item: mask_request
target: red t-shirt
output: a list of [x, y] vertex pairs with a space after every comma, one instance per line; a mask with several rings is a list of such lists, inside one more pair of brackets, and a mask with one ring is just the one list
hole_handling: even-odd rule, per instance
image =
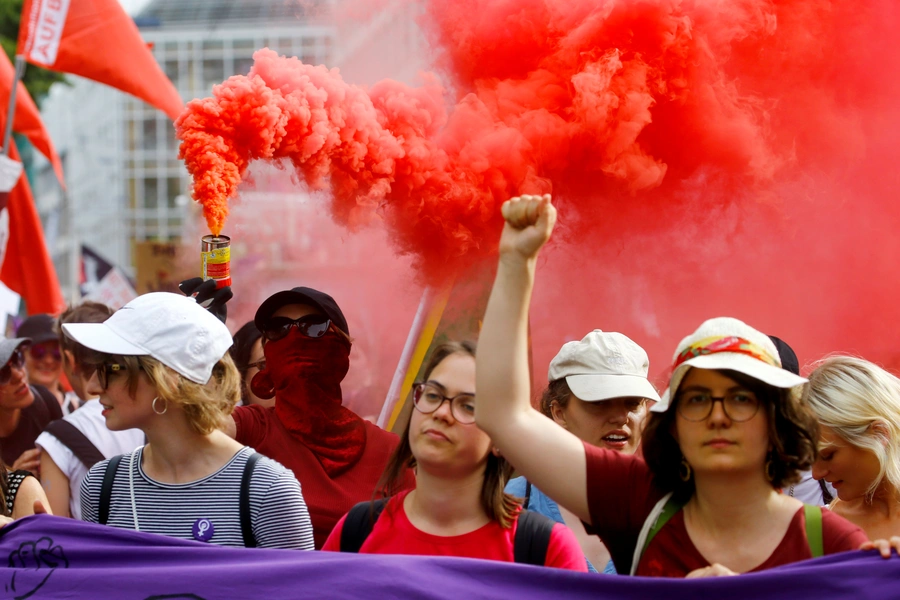
[[[600, 537], [609, 550], [619, 573], [629, 573], [637, 540], [644, 523], [655, 505], [666, 494], [655, 486], [649, 468], [641, 458], [595, 447], [585, 442], [588, 504], [592, 522], [591, 530]], [[654, 537], [641, 559], [635, 574], [643, 576], [683, 577], [693, 570], [710, 566], [708, 562], [695, 547], [685, 527], [683, 511], [679, 510]], [[806, 537], [804, 512], [801, 507], [794, 516], [783, 539], [770, 556], [751, 571], [759, 571], [790, 563], [812, 558]], [[856, 549], [868, 538], [861, 529], [828, 510], [823, 510], [823, 543], [825, 555]]]
[[[438, 536], [426, 533], [418, 529], [409, 521], [403, 506], [403, 500], [409, 492], [405, 491], [391, 498], [360, 549], [360, 553], [444, 556], [485, 559], [509, 562], [514, 562], [514, 539], [517, 520], [510, 529], [505, 529], [498, 523], [493, 521], [474, 531], [459, 536]], [[587, 572], [587, 568], [583, 553], [574, 534], [567, 526], [557, 523], [552, 530], [544, 566]], [[326, 551], [340, 551], [340, 542], [345, 516], [337, 524], [322, 549]]]
[[370, 500], [392, 452], [399, 442], [398, 436], [384, 430], [369, 422], [365, 422], [367, 435], [365, 449], [358, 462], [351, 468], [332, 479], [326, 474], [316, 456], [284, 427], [273, 409], [253, 405], [237, 407], [232, 414], [236, 425], [236, 440], [255, 449], [262, 454], [280, 463], [293, 472], [300, 484], [313, 526], [315, 548], [321, 548], [337, 521], [357, 503]]

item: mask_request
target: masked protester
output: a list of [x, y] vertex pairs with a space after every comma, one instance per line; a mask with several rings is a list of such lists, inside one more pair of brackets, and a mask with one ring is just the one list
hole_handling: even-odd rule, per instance
[[321, 548], [337, 521], [356, 503], [371, 499], [381, 474], [398, 442], [398, 437], [364, 420], [342, 405], [341, 382], [348, 373], [351, 344], [348, 326], [342, 311], [329, 295], [305, 286], [275, 293], [261, 305], [255, 316], [256, 327], [263, 333], [265, 369], [256, 374], [251, 383], [252, 393], [261, 398], [275, 398], [274, 408], [257, 405], [238, 407], [233, 413], [234, 435], [240, 443], [247, 444], [291, 469], [301, 484], [313, 525], [316, 548]]

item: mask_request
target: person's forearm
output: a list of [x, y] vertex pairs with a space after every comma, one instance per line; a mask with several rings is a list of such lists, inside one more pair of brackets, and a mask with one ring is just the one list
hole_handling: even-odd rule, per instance
[[479, 340], [476, 376], [476, 389], [479, 400], [476, 404], [476, 418], [478, 425], [498, 443], [503, 437], [502, 424], [510, 422], [510, 418], [514, 413], [530, 409], [530, 376], [528, 364], [528, 315], [534, 279], [536, 258], [526, 259], [516, 254], [501, 255], [495, 282], [488, 303]]

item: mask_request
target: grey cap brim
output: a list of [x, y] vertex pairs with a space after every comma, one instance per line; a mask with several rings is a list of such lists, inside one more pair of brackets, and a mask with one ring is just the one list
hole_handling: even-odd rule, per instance
[[29, 338], [10, 338], [0, 340], [0, 367], [5, 366], [9, 361], [15, 350], [24, 344], [31, 344], [32, 340]]
[[658, 402], [660, 398], [655, 388], [646, 378], [634, 375], [596, 374], [584, 374], [582, 375], [570, 375], [565, 378], [570, 390], [578, 399], [589, 402], [599, 401], [625, 397], [646, 398]]
[[772, 365], [744, 354], [727, 352], [723, 352], [694, 357], [681, 364], [672, 374], [669, 387], [664, 393], [661, 401], [650, 408], [651, 412], [665, 412], [669, 407], [673, 390], [677, 391], [685, 375], [690, 368], [694, 368], [710, 370], [729, 370], [736, 371], [772, 386], [783, 389], [789, 389], [807, 384], [808, 380], [792, 373], [780, 367]]
[[146, 356], [150, 353], [136, 345], [129, 342], [114, 332], [104, 323], [73, 323], [71, 324], [63, 324], [62, 328], [65, 334], [89, 349], [108, 354], [124, 356]]

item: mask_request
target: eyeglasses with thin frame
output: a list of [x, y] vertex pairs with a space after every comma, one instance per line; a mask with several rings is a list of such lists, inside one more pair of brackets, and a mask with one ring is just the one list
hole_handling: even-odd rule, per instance
[[20, 348], [16, 348], [5, 365], [0, 370], [0, 386], [8, 385], [12, 377], [12, 369], [22, 370], [25, 364], [24, 355]]
[[248, 364], [247, 367], [248, 371], [251, 368], [255, 368], [260, 371], [265, 370], [266, 366], [266, 360], [267, 359], [263, 358]]
[[265, 339], [269, 341], [276, 341], [286, 337], [292, 328], [296, 327], [299, 332], [303, 335], [310, 338], [321, 338], [328, 332], [331, 327], [332, 323], [330, 319], [322, 315], [307, 315], [296, 319], [290, 319], [286, 317], [272, 317], [263, 326], [262, 334]]
[[678, 414], [687, 420], [695, 422], [705, 421], [711, 415], [716, 402], [721, 402], [725, 414], [732, 422], [744, 422], [753, 418], [758, 412], [760, 405], [759, 398], [750, 390], [737, 390], [720, 397], [716, 397], [705, 391], [698, 390], [685, 392], [679, 395], [677, 406]]
[[29, 352], [33, 359], [38, 361], [42, 360], [49, 355], [56, 361], [60, 361], [62, 356], [61, 351], [58, 345], [50, 348], [42, 345], [34, 345], [29, 348]]
[[445, 402], [450, 402], [451, 413], [455, 420], [461, 424], [473, 424], [475, 420], [475, 395], [466, 393], [451, 397], [444, 396], [440, 388], [433, 384], [426, 382], [416, 383], [413, 389], [413, 395], [414, 407], [422, 414], [432, 414]]

